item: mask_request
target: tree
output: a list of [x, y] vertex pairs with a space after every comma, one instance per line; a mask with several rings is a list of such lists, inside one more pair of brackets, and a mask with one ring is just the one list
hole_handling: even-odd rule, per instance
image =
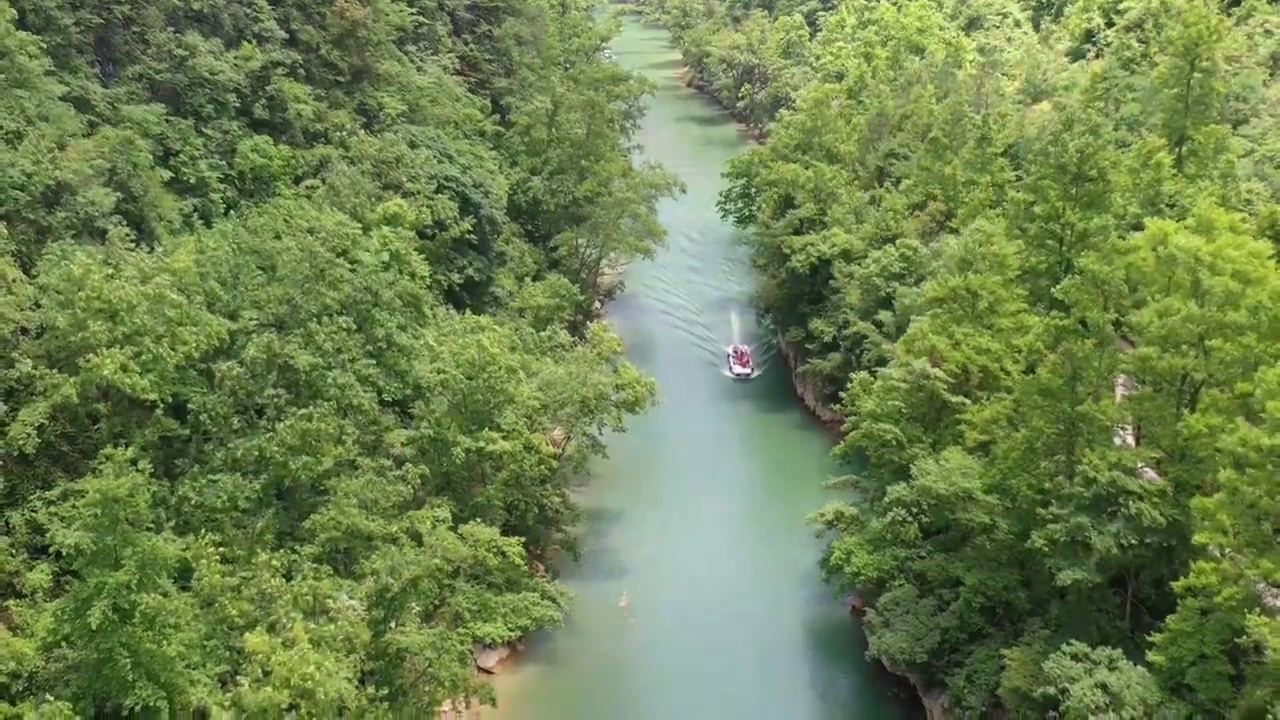
[[1165, 703], [1150, 674], [1130, 662], [1115, 648], [1093, 648], [1072, 640], [1065, 644], [1044, 660], [1043, 667], [1045, 688], [1041, 694], [1056, 705], [1063, 718], [1086, 718], [1104, 714], [1115, 717], [1135, 719], [1159, 714]]
[[[507, 643], [561, 620], [567, 595], [542, 566], [555, 551], [573, 549], [570, 479], [604, 448], [599, 436], [653, 401], [653, 383], [623, 359], [620, 340], [590, 316], [605, 263], [649, 253], [662, 238], [653, 206], [676, 185], [661, 168], [632, 166], [628, 150], [648, 86], [599, 55], [613, 28], [585, 4], [373, 2], [185, 3], [0, 4], [0, 157], [8, 169], [0, 180], [0, 466], [0, 715], [228, 712], [238, 714], [434, 714], [446, 699], [493, 695], [474, 673], [474, 647]], [[559, 117], [541, 112], [548, 96], [563, 106]]]
[[[767, 143], [732, 161], [719, 209], [746, 230], [763, 279], [759, 302], [846, 424], [836, 456], [855, 470], [837, 483], [851, 494], [813, 517], [830, 542], [821, 566], [836, 588], [858, 592], [866, 604], [869, 652], [931, 691], [946, 691], [951, 709], [981, 715], [998, 702], [1014, 714], [1141, 717], [1178, 711], [1264, 713], [1277, 707], [1272, 523], [1262, 521], [1276, 494], [1266, 484], [1269, 386], [1276, 350], [1275, 177], [1267, 169], [1276, 139], [1275, 5], [1172, 2], [844, 2], [815, 24], [790, 108], [770, 120]], [[695, 74], [718, 88], [742, 112], [753, 112], [765, 70], [765, 27], [793, 8], [754, 9], [716, 2], [680, 40]], [[723, 65], [706, 64], [690, 38], [714, 37]]]

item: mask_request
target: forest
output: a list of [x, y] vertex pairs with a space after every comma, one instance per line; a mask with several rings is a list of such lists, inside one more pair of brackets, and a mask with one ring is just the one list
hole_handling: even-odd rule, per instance
[[810, 518], [830, 543], [821, 563], [834, 587], [863, 598], [870, 656], [914, 681], [926, 699], [956, 715], [1027, 717], [1266, 717], [1280, 714], [1280, 359], [1280, 83], [1280, 10], [1260, 0], [842, 0], [643, 0], [639, 9], [670, 28], [688, 64], [689, 83], [712, 94], [764, 142], [731, 163], [720, 212], [748, 232], [755, 263], [764, 277], [758, 303], [805, 360], [804, 377], [820, 387], [846, 423], [836, 455], [848, 464], [850, 501], [830, 505]]
[[502, 644], [562, 620], [566, 591], [544, 568], [555, 552], [574, 552], [571, 478], [602, 446], [600, 435], [654, 402], [654, 383], [622, 358], [620, 339], [595, 319], [602, 269], [652, 253], [664, 241], [654, 203], [681, 190], [670, 173], [632, 161], [631, 144], [650, 85], [602, 56], [617, 23], [580, 0], [0, 0], [0, 628], [0, 717], [218, 713], [270, 716], [429, 715], [447, 699], [487, 694], [474, 669], [473, 646]]

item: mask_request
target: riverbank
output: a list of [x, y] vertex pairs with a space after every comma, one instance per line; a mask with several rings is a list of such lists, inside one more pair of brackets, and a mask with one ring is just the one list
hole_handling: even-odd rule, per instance
[[819, 385], [806, 377], [803, 371], [805, 360], [802, 350], [787, 340], [780, 330], [776, 340], [781, 355], [788, 370], [792, 387], [805, 409], [825, 427], [838, 435], [843, 432], [844, 418], [822, 398], [825, 393]]
[[[838, 436], [843, 434], [844, 418], [821, 399], [823, 394], [820, 388], [803, 374], [804, 360], [802, 351], [789, 341], [779, 332], [777, 336], [778, 347], [788, 369], [792, 387], [804, 408], [826, 428]], [[948, 709], [949, 702], [946, 693], [940, 689], [931, 687], [917, 675], [901, 668], [896, 668], [880, 661], [885, 670], [909, 686], [919, 699], [926, 712], [926, 720], [951, 720], [954, 716]], [[862, 618], [870, 604], [861, 594], [855, 593], [849, 600], [850, 613]]]
[[[510, 642], [489, 646], [477, 643], [472, 647], [473, 669], [477, 676], [487, 681], [508, 670], [517, 663], [526, 643], [527, 637], [522, 637]], [[624, 290], [623, 274], [627, 266], [625, 262], [611, 260], [604, 265], [597, 277], [594, 304], [594, 320], [599, 321], [603, 316], [604, 308]], [[484, 704], [477, 698], [468, 699], [458, 698], [445, 701], [436, 712], [436, 720], [478, 720], [495, 711], [494, 706]], [[563, 456], [570, 441], [563, 428], [557, 426], [549, 431], [546, 438], [548, 445], [559, 459]], [[541, 561], [532, 556], [528, 558], [530, 570], [541, 576], [546, 576], [547, 570]]]
[[[607, 458], [592, 463], [589, 482], [574, 496], [585, 513], [579, 560], [558, 565], [559, 577], [574, 598], [564, 626], [529, 636], [526, 648], [492, 677], [501, 708], [483, 713], [485, 720], [556, 720], [603, 717], [626, 720], [696, 717], [864, 717], [905, 720], [923, 715], [910, 693], [897, 693], [883, 668], [865, 658], [866, 642], [849, 620], [848, 607], [832, 598], [815, 561], [822, 546], [800, 519], [835, 495], [822, 481], [840, 471], [829, 455], [830, 439], [795, 402], [789, 380], [776, 371], [747, 384], [723, 379], [723, 348], [730, 329], [730, 311], [751, 303], [752, 269], [739, 234], [714, 210], [728, 161], [750, 147], [748, 136], [705, 96], [687, 87], [673, 71], [681, 65], [666, 32], [628, 16], [611, 49], [617, 62], [654, 82], [638, 138], [641, 160], [661, 163], [682, 179], [688, 193], [662, 204], [659, 215], [669, 239], [655, 257], [627, 268], [625, 289], [605, 310], [632, 363], [658, 382], [660, 401], [649, 413], [629, 419], [625, 433], [609, 433]], [[742, 335], [756, 342], [769, 336], [752, 315], [740, 317]]]
[[[804, 359], [802, 351], [789, 341], [779, 332], [777, 338], [778, 347], [788, 369], [792, 386], [803, 407], [826, 428], [838, 436], [843, 434], [844, 418], [829, 405], [821, 400], [821, 388], [803, 375]], [[948, 710], [949, 702], [946, 693], [940, 689], [931, 687], [918, 676], [908, 671], [880, 661], [885, 670], [910, 686], [924, 707], [927, 720], [952, 720], [955, 716]], [[851, 614], [862, 617], [871, 604], [856, 592], [849, 600]]]
[[[790, 375], [792, 386], [806, 410], [813, 416], [830, 432], [841, 435], [843, 431], [844, 419], [834, 408], [823, 399], [823, 389], [803, 375], [804, 359], [803, 350], [787, 340], [780, 330], [776, 337], [776, 341]], [[753, 129], [742, 117], [738, 108], [726, 104], [720, 100], [705, 81], [699, 77], [686, 62], [674, 71], [684, 85], [712, 101], [730, 115], [740, 130], [756, 144], [764, 144], [767, 140], [767, 129]], [[645, 21], [661, 27], [658, 23], [646, 19]]]
[[[783, 332], [778, 330], [776, 337], [777, 346], [783, 358], [794, 394], [808, 413], [837, 438], [843, 436], [845, 418], [824, 399], [825, 389], [807, 377], [803, 371], [805, 360], [803, 349], [787, 340]], [[948, 709], [948, 697], [943, 690], [931, 687], [918, 676], [904, 669], [891, 667], [887, 663], [879, 662], [885, 670], [909, 686], [917, 696], [926, 713], [927, 720], [951, 720], [954, 716]], [[767, 142], [766, 129], [753, 130], [742, 118], [738, 109], [725, 104], [686, 62], [675, 72], [683, 84], [711, 100], [730, 115], [741, 129], [758, 145]], [[859, 594], [850, 604], [850, 612], [860, 617], [870, 605]]]
[[767, 139], [767, 128], [753, 128], [743, 117], [739, 108], [725, 103], [718, 97], [708, 83], [698, 77], [691, 67], [686, 63], [676, 70], [677, 76], [685, 86], [696, 91], [711, 100], [728, 114], [738, 126], [740, 130], [750, 137], [752, 141], [758, 144], [763, 144]]
[[593, 309], [596, 320], [602, 319], [605, 306], [625, 289], [623, 274], [627, 266], [625, 262], [615, 260], [607, 262], [597, 275], [596, 284], [597, 291]]
[[[753, 128], [737, 106], [725, 103], [717, 96], [712, 87], [695, 73], [681, 54], [682, 65], [675, 70], [675, 75], [684, 86], [694, 90], [712, 101], [732, 118], [740, 130], [756, 143], [764, 143], [767, 138], [767, 128]], [[630, 2], [623, 1], [614, 3], [625, 8], [625, 12], [646, 25], [669, 32], [660, 21], [652, 19]]]

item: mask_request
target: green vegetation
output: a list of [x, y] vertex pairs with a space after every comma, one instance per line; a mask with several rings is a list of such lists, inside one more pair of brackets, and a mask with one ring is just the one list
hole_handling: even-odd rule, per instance
[[0, 0], [0, 674], [0, 717], [42, 711], [87, 715], [204, 710], [256, 714], [430, 714], [443, 700], [484, 691], [473, 673], [472, 644], [499, 644], [560, 620], [565, 591], [539, 568], [550, 552], [572, 549], [569, 478], [600, 446], [599, 434], [653, 401], [653, 383], [622, 359], [619, 339], [591, 320], [603, 266], [650, 253], [663, 238], [653, 205], [678, 185], [659, 168], [633, 166], [629, 145], [648, 85], [600, 56], [613, 30], [586, 2], [527, 0], [110, 0]]
[[979, 713], [999, 704], [1016, 716], [1152, 717], [1165, 712], [1260, 717], [1280, 711], [1280, 542], [1280, 474], [1280, 274], [1274, 257], [1280, 231], [1280, 17], [1274, 3], [1195, 0], [1025, 0], [774, 3], [647, 0], [643, 9], [671, 27], [699, 83], [769, 139], [731, 165], [721, 212], [752, 232], [755, 260], [765, 276], [760, 304], [810, 360], [805, 371], [848, 420], [838, 456], [865, 469], [849, 480], [861, 502], [829, 506], [816, 518], [834, 537], [823, 564], [835, 584], [866, 596], [870, 654], [929, 688], [943, 688], [952, 711]]

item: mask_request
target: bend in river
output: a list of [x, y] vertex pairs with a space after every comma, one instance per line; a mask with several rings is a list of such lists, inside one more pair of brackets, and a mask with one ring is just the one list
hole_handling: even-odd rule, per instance
[[[727, 115], [679, 82], [680, 61], [665, 32], [630, 19], [613, 47], [618, 61], [658, 82], [640, 137], [646, 156], [663, 163], [687, 184], [688, 193], [660, 208], [669, 246], [654, 259], [628, 268], [626, 290], [608, 311], [634, 362], [658, 379], [661, 405], [630, 423], [629, 432], [609, 439], [611, 458], [596, 465], [582, 499], [588, 518], [581, 563], [566, 567], [564, 579], [576, 597], [565, 628], [533, 637], [526, 652], [497, 679], [500, 708], [494, 715], [509, 720], [670, 720], [702, 718], [895, 718], [915, 715], [910, 703], [891, 696], [889, 675], [864, 659], [865, 641], [847, 613], [822, 584], [817, 565], [820, 546], [802, 519], [826, 500], [822, 482], [837, 471], [828, 455], [830, 441], [794, 399], [783, 364], [749, 306], [752, 284], [745, 246], [716, 214], [715, 203], [726, 161], [746, 147], [747, 139]], [[763, 375], [745, 383], [724, 376], [724, 353], [735, 332], [756, 348]]]

